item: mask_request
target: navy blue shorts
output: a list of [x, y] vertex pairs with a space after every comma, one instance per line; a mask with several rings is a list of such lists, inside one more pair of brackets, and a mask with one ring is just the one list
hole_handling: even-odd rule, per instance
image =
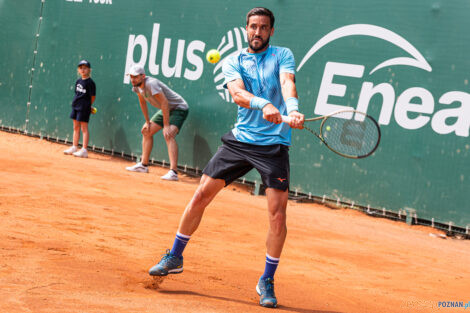
[[70, 118], [81, 122], [89, 122], [90, 114], [91, 114], [91, 110], [77, 110], [73, 108], [72, 109], [72, 113], [70, 114]]
[[290, 165], [289, 164], [289, 147], [281, 144], [263, 146], [244, 143], [237, 140], [231, 131], [221, 138], [223, 144], [212, 158], [204, 169], [203, 173], [215, 179], [224, 179], [226, 186], [238, 178], [244, 175], [254, 168], [258, 171], [261, 176], [263, 184], [269, 188], [274, 188], [284, 191], [289, 188]]

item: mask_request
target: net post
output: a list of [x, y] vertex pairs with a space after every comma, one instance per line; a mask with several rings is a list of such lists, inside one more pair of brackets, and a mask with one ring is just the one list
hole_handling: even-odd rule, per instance
[[417, 224], [417, 219], [416, 210], [412, 208], [406, 207], [405, 206], [404, 210], [406, 214], [406, 223], [409, 225], [413, 225], [413, 214], [415, 219], [415, 224]]
[[260, 185], [261, 185], [256, 179], [254, 182], [254, 187], [253, 194], [257, 196], [261, 195], [260, 194], [260, 188], [261, 190]]

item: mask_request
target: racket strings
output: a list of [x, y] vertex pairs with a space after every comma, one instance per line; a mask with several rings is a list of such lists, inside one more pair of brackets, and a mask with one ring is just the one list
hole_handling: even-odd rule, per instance
[[367, 116], [361, 121], [352, 119], [334, 118], [327, 118], [323, 123], [321, 130], [321, 136], [326, 145], [331, 149], [346, 156], [363, 157], [371, 154], [376, 148], [380, 139], [380, 131], [376, 123], [370, 118]]

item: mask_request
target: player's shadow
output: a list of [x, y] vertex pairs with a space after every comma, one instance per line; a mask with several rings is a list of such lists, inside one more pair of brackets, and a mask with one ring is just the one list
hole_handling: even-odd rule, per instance
[[[204, 297], [218, 300], [238, 303], [258, 307], [259, 305], [258, 303], [230, 298], [219, 296], [208, 295], [192, 291], [176, 290], [157, 290], [157, 292], [165, 294], [176, 295], [188, 295]], [[276, 310], [277, 311], [299, 312], [300, 313], [343, 313], [336, 311], [328, 311], [316, 310], [300, 308], [291, 307], [283, 305], [279, 305]]]

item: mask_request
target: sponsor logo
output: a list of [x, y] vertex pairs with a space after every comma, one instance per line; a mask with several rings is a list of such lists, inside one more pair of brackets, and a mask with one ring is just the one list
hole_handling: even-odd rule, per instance
[[241, 51], [243, 48], [248, 46], [247, 36], [245, 28], [241, 27], [237, 27], [228, 31], [225, 36], [223, 36], [217, 48], [221, 56], [221, 60], [216, 64], [213, 71], [214, 77], [214, 82], [219, 95], [222, 99], [228, 102], [233, 102], [233, 100], [229, 93], [227, 89], [223, 88], [224, 80], [224, 76], [222, 72], [222, 67], [224, 60], [228, 57]]
[[[344, 98], [348, 85], [333, 82], [335, 78], [341, 76], [363, 79], [366, 66], [361, 64], [343, 63], [328, 61], [325, 65], [316, 103], [314, 113], [320, 115], [325, 115], [341, 109], [354, 109], [367, 113], [370, 100], [377, 95], [382, 96], [383, 101], [378, 122], [382, 125], [389, 125], [393, 113], [396, 122], [401, 128], [413, 130], [421, 128], [428, 124], [437, 134], [447, 134], [454, 133], [458, 136], [468, 137], [470, 126], [470, 94], [462, 91], [449, 91], [439, 97], [438, 102], [443, 105], [449, 105], [453, 104], [452, 108], [446, 108], [436, 111], [435, 100], [431, 92], [425, 88], [417, 86], [406, 89], [401, 94], [397, 95], [393, 86], [389, 83], [384, 82], [376, 85], [368, 81], [363, 81], [357, 102], [356, 107], [346, 106], [328, 102], [330, 97]], [[365, 24], [355, 24], [338, 28], [327, 34], [315, 43], [303, 58], [296, 71], [300, 71], [318, 50], [335, 40], [351, 36], [369, 36], [384, 40], [398, 47], [406, 52], [410, 57], [398, 57], [387, 60], [374, 67], [369, 71], [368, 75], [372, 75], [376, 72], [386, 67], [397, 66], [407, 66], [432, 73], [432, 68], [420, 52], [409, 42], [399, 35], [387, 29], [378, 26]]]
[[[201, 77], [203, 70], [203, 54], [206, 44], [199, 40], [194, 40], [187, 43], [186, 40], [178, 39], [176, 44], [176, 59], [170, 60], [170, 55], [175, 55], [175, 53], [171, 53], [175, 48], [171, 43], [175, 41], [170, 38], [163, 38], [163, 49], [161, 59], [157, 59], [157, 51], [161, 45], [160, 34], [160, 24], [154, 22], [150, 41], [143, 33], [138, 35], [134, 34], [129, 34], [126, 60], [123, 78], [124, 84], [129, 84], [130, 78], [127, 74], [131, 66], [135, 64], [144, 67], [148, 64], [148, 69], [147, 74], [156, 75], [160, 75], [160, 70], [164, 77], [174, 77], [178, 78], [182, 77], [188, 80], [197, 80]], [[134, 59], [136, 51], [140, 51], [140, 57]], [[150, 51], [149, 48], [149, 41], [150, 43]], [[140, 49], [135, 48], [140, 47]]]

